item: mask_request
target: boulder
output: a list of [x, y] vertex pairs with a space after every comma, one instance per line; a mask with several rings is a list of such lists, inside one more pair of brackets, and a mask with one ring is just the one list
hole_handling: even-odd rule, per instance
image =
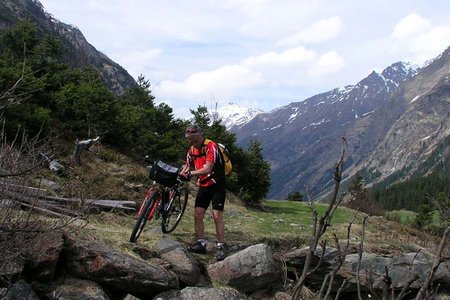
[[[387, 267], [389, 276], [391, 277], [393, 287], [398, 290], [402, 289], [407, 281], [416, 277], [418, 278], [411, 283], [410, 288], [416, 289], [420, 289], [426, 278], [433, 264], [434, 257], [423, 253], [416, 254], [412, 252], [410, 253], [404, 253], [396, 255], [379, 255], [371, 253], [363, 253], [361, 263], [360, 280], [361, 284], [366, 285], [368, 280], [366, 270], [371, 272], [374, 289], [382, 290], [384, 286], [383, 279], [385, 275], [385, 267]], [[356, 283], [356, 274], [358, 262], [358, 254], [347, 255], [345, 263], [339, 273], [342, 277], [347, 279], [350, 283]], [[439, 282], [444, 286], [450, 286], [450, 268], [446, 265], [441, 263], [434, 277], [435, 281]], [[348, 274], [350, 273], [353, 278], [348, 277]]]
[[[323, 279], [328, 273], [332, 271], [333, 267], [337, 262], [338, 254], [339, 254], [337, 249], [332, 247], [326, 247], [322, 262], [315, 272], [307, 278], [307, 284], [312, 286], [318, 289], [320, 289]], [[298, 276], [302, 273], [306, 258], [309, 251], [309, 247], [302, 247], [304, 248], [294, 250], [287, 253], [283, 255], [282, 260], [285, 261], [288, 273], [288, 276], [295, 279], [296, 273]], [[322, 248], [317, 247], [311, 260], [311, 268], [316, 267], [320, 260], [320, 257], [322, 257]]]
[[109, 297], [100, 285], [90, 281], [77, 279], [67, 279], [61, 284], [55, 286], [47, 296], [49, 300], [72, 299], [95, 300], [109, 300]]
[[11, 259], [3, 260], [3, 258], [0, 258], [0, 265], [1, 263], [0, 272], [0, 286], [5, 286], [9, 285], [10, 282], [16, 282], [20, 277], [23, 272], [25, 263], [23, 261], [20, 257], [12, 257]]
[[211, 279], [217, 281], [235, 288], [242, 293], [251, 293], [258, 290], [267, 288], [269, 286], [278, 283], [280, 279], [280, 274], [277, 270], [270, 247], [265, 244], [258, 244], [249, 247], [241, 251], [229, 256], [222, 261], [209, 265], [207, 269], [207, 272]]
[[[3, 299], [6, 300], [16, 300], [21, 299], [34, 300], [38, 300], [40, 299], [29, 284], [22, 280], [19, 280], [14, 284], [7, 289], [7, 292]], [[0, 296], [4, 296], [1, 293]]]
[[166, 261], [170, 264], [170, 268], [178, 277], [180, 284], [187, 286], [191, 286], [197, 284], [199, 279], [200, 273], [200, 269], [195, 259], [190, 252], [187, 251], [186, 247], [182, 244], [166, 237], [164, 237], [156, 243], [155, 248], [159, 254], [160, 258]]
[[64, 246], [64, 240], [61, 232], [56, 232], [54, 233], [48, 233], [44, 236], [40, 235], [36, 236], [30, 243], [30, 247], [27, 251], [27, 260], [25, 265], [24, 272], [29, 280], [41, 282], [50, 282], [55, 278], [55, 274], [62, 250]]
[[[409, 280], [418, 277], [410, 285], [410, 289], [419, 289], [428, 275], [433, 263], [434, 257], [423, 253], [416, 254], [412, 252], [387, 255], [381, 255], [373, 253], [364, 253], [361, 260], [360, 273], [359, 277], [362, 290], [366, 291], [370, 290], [369, 283], [378, 292], [382, 292], [384, 285], [385, 267], [387, 267], [389, 276], [390, 276], [395, 290], [401, 290]], [[337, 273], [334, 280], [332, 289], [335, 293], [345, 279], [348, 284], [342, 293], [351, 293], [356, 291], [356, 275], [359, 258], [358, 254], [347, 254], [344, 264]], [[328, 273], [336, 266], [338, 251], [334, 248], [328, 247], [325, 252], [324, 258], [321, 265], [307, 280], [307, 285], [320, 288], [324, 277]], [[291, 251], [283, 256], [287, 266], [294, 269], [297, 274], [301, 274], [308, 251], [308, 247], [299, 250]], [[440, 283], [443, 288], [450, 288], [450, 268], [445, 264], [441, 264], [438, 269], [433, 279]], [[322, 250], [318, 248], [314, 253], [312, 261], [312, 267], [315, 267], [321, 255]]]
[[100, 284], [115, 294], [121, 293], [134, 295], [139, 298], [147, 299], [152, 297], [163, 291], [178, 288], [178, 280], [175, 274], [158, 265], [151, 264], [145, 261], [121, 252], [115, 251], [99, 241], [78, 240], [67, 236], [66, 247], [63, 253], [64, 267], [65, 271], [73, 277], [90, 280]]
[[153, 300], [173, 300], [171, 299], [189, 300], [211, 299], [218, 300], [236, 300], [247, 299], [246, 296], [231, 288], [223, 287], [219, 288], [199, 287], [187, 287], [181, 290], [177, 290], [167, 291], [160, 294], [153, 298]]

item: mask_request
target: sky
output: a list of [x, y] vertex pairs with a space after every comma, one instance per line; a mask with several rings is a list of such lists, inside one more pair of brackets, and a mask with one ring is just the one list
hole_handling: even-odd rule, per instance
[[450, 1], [446, 0], [253, 0], [128, 0], [40, 0], [47, 12], [62, 22], [78, 27], [89, 43], [127, 70], [135, 79], [142, 74], [149, 83], [156, 103], [164, 102], [173, 108], [175, 117], [186, 118], [191, 116], [189, 110], [202, 105], [211, 110], [231, 102], [250, 107], [269, 111], [335, 88], [355, 84], [373, 71], [381, 72], [384, 68], [400, 60], [422, 66], [445, 50], [450, 44]]

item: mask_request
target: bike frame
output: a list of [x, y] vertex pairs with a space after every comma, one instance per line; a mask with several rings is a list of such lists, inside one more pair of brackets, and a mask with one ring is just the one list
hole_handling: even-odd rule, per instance
[[159, 215], [161, 218], [161, 226], [162, 232], [167, 234], [172, 232], [176, 228], [184, 213], [188, 199], [188, 189], [183, 184], [181, 179], [177, 176], [177, 181], [173, 186], [169, 187], [154, 181], [147, 190], [144, 200], [140, 206], [137, 215], [137, 219], [130, 237], [130, 242], [136, 242], [142, 232], [147, 221], [158, 219]]
[[155, 204], [149, 212], [148, 216], [145, 217], [148, 219], [149, 219], [153, 217], [155, 212], [158, 205], [162, 199], [162, 195], [160, 190], [155, 188], [154, 186], [153, 186], [148, 189], [148, 190], [145, 197], [145, 201], [143, 201], [138, 212], [138, 215], [140, 215], [144, 212], [141, 211], [144, 209], [145, 205], [149, 199], [150, 196], [153, 191], [157, 191], [158, 195], [156, 199]]
[[[171, 198], [175, 192], [176, 191], [172, 188], [168, 191], [164, 188], [158, 187], [154, 185], [153, 184], [148, 190], [145, 197], [146, 201], [143, 201], [138, 212], [138, 215], [141, 215], [146, 203], [148, 200], [152, 192], [155, 191], [157, 192], [157, 197], [155, 203], [149, 213], [146, 217], [148, 219], [152, 219], [161, 201], [165, 204], [165, 199], [171, 199]], [[163, 198], [166, 196], [167, 192], [169, 192], [169, 197], [167, 198]], [[163, 213], [164, 211], [164, 206], [162, 211]]]

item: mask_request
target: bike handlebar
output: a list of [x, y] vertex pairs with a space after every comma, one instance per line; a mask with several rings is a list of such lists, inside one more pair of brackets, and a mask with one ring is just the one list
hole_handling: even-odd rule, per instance
[[[152, 166], [156, 164], [158, 161], [159, 160], [154, 160], [148, 155], [147, 154], [144, 158], [144, 161], [149, 164], [151, 164], [147, 166], [148, 171], [149, 170], [150, 170]], [[178, 167], [177, 181], [180, 185], [181, 184], [185, 181], [189, 181], [181, 177], [179, 171], [181, 170], [181, 166], [179, 169]]]

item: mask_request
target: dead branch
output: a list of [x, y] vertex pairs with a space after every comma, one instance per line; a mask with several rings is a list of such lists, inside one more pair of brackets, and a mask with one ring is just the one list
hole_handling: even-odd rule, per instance
[[368, 215], [366, 215], [363, 220], [362, 235], [361, 241], [358, 247], [358, 261], [356, 275], [357, 291], [359, 300], [362, 300], [361, 293], [360, 283], [360, 279], [359, 274], [360, 276], [360, 270], [362, 257], [364, 244], [365, 234], [366, 220], [367, 222]]
[[336, 265], [331, 273], [331, 278], [327, 293], [325, 296], [325, 300], [326, 298], [327, 300], [331, 293], [331, 289], [333, 285], [334, 279], [338, 271], [341, 269], [345, 262], [345, 258], [347, 257], [348, 251], [350, 248], [350, 235], [353, 223], [355, 221], [357, 214], [358, 216], [358, 211], [355, 214], [348, 224], [347, 229], [347, 241], [346, 243], [343, 251], [341, 251], [341, 248], [338, 237], [334, 234], [333, 234], [335, 242], [336, 242], [336, 246], [339, 252], [338, 260], [338, 264]]
[[420, 249], [419, 249], [414, 256], [410, 264], [407, 275], [406, 274], [405, 279], [402, 290], [401, 291], [395, 299], [398, 300], [400, 300], [404, 298], [408, 289], [413, 282], [419, 278], [418, 274], [416, 272], [412, 278], [409, 278], [412, 270], [413, 264], [416, 258], [420, 252]]
[[73, 158], [76, 163], [79, 164], [81, 163], [81, 151], [84, 150], [89, 151], [90, 147], [96, 142], [100, 140], [100, 136], [95, 137], [97, 138], [92, 139], [82, 140], [83, 141], [76, 140], [76, 144]]
[[344, 288], [347, 284], [347, 280], [346, 279], [344, 280], [343, 281], [336, 294], [335, 298], [336, 300], [339, 299], [340, 294]]
[[446, 222], [450, 222], [450, 206], [447, 204], [441, 199], [434, 197], [433, 197], [430, 195], [426, 195], [426, 198], [438, 209], [440, 216], [441, 219]]
[[3, 109], [9, 104], [16, 102], [16, 98], [13, 95], [16, 89], [25, 77], [26, 56], [26, 44], [25, 42], [23, 46], [23, 50], [24, 58], [22, 64], [22, 70], [20, 78], [8, 89], [1, 94], [0, 96], [0, 100], [6, 99], [6, 103], [2, 104], [0, 108]]
[[33, 138], [28, 139], [26, 132], [23, 130], [17, 130], [13, 139], [9, 143], [5, 134], [5, 124], [6, 122], [3, 118], [3, 126], [0, 134], [2, 145], [1, 143], [0, 160], [1, 161], [0, 168], [0, 178], [20, 177], [28, 174], [33, 173], [42, 168], [45, 158], [38, 158], [42, 150], [49, 141], [39, 139], [41, 134], [42, 126], [38, 133]]
[[443, 235], [436, 253], [432, 268], [430, 270], [426, 279], [418, 293], [416, 297], [416, 300], [418, 300], [427, 299], [429, 295], [430, 291], [430, 287], [433, 281], [433, 278], [439, 266], [444, 260], [443, 256], [442, 254], [447, 241], [448, 237], [450, 233], [450, 226], [449, 228], [448, 226]]
[[313, 213], [314, 223], [313, 230], [313, 234], [310, 241], [309, 250], [306, 257], [301, 277], [294, 286], [293, 291], [293, 299], [300, 299], [300, 293], [306, 279], [310, 274], [310, 267], [313, 255], [319, 243], [320, 238], [331, 224], [331, 219], [336, 209], [340, 204], [341, 200], [338, 200], [338, 196], [340, 184], [342, 177], [343, 166], [346, 147], [347, 147], [347, 143], [345, 137], [341, 137], [342, 146], [341, 149], [341, 155], [340, 159], [336, 165], [334, 175], [335, 184], [332, 198], [324, 214], [317, 223], [317, 212]]
[[382, 298], [383, 300], [387, 300], [389, 297], [390, 293], [389, 293], [392, 282], [392, 280], [390, 276], [389, 275], [388, 268], [389, 267], [385, 266], [385, 274], [383, 280], [383, 289]]
[[52, 155], [49, 156], [49, 155], [42, 152], [39, 153], [39, 154], [42, 158], [43, 164], [45, 164], [51, 170], [57, 173], [62, 173], [64, 170], [65, 169], [63, 165], [58, 162], [59, 161], [55, 159], [54, 160]]

